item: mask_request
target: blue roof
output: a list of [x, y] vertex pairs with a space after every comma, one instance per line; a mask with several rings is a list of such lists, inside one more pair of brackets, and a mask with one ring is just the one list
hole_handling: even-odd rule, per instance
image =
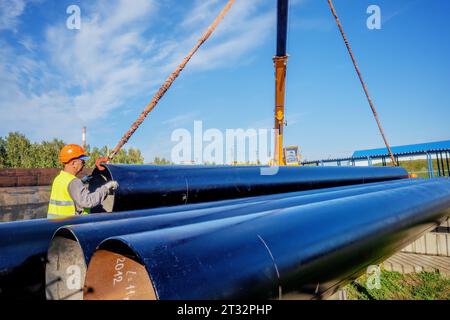
[[[433, 151], [450, 150], [450, 140], [442, 141], [425, 143], [408, 145], [391, 147], [392, 152], [395, 154], [409, 154], [422, 153], [426, 151]], [[388, 154], [387, 148], [377, 148], [379, 149], [359, 150], [354, 152], [352, 158], [364, 157], [369, 157], [384, 155]]]

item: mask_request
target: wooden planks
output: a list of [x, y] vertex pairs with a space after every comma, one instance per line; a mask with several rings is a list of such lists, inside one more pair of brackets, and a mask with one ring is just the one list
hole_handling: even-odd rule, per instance
[[395, 271], [403, 273], [408, 273], [425, 271], [430, 272], [439, 272], [445, 275], [450, 276], [450, 257], [446, 257], [425, 255], [411, 253], [399, 252], [391, 257], [383, 263], [384, 268], [389, 271]]
[[431, 232], [426, 234], [409, 245], [404, 248], [402, 252], [408, 253], [412, 253], [430, 255], [442, 256], [446, 257], [450, 257], [450, 233], [448, 232], [450, 224], [448, 220], [447, 220], [436, 230], [441, 231], [445, 232]]

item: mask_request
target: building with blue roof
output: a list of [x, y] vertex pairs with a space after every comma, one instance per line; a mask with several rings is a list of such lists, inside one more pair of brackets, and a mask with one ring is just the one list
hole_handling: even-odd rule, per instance
[[[391, 147], [392, 152], [395, 158], [398, 164], [401, 157], [408, 157], [410, 158], [418, 156], [422, 157], [426, 157], [428, 166], [428, 173], [429, 177], [450, 175], [450, 140], [440, 141]], [[354, 166], [358, 164], [365, 163], [370, 166], [376, 161], [381, 162], [383, 166], [386, 166], [389, 161], [389, 154], [387, 148], [377, 148], [375, 149], [359, 150], [355, 151], [351, 157], [308, 161], [302, 162], [303, 165], [315, 165], [320, 166], [329, 165], [335, 165], [340, 166], [343, 164], [349, 164]], [[433, 165], [433, 159], [436, 160], [437, 169], [436, 171]]]
[[[427, 152], [429, 153], [450, 151], [450, 140], [445, 141], [441, 141], [424, 143], [399, 146], [390, 147], [394, 155], [421, 155]], [[352, 158], [370, 157], [385, 156], [389, 155], [387, 149], [388, 148], [378, 148], [376, 149], [360, 150], [353, 152]]]

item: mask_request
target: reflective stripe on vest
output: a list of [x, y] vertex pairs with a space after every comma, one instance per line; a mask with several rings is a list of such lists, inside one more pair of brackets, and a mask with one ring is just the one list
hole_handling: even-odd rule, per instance
[[[47, 218], [51, 219], [56, 218], [78, 215], [75, 204], [69, 193], [68, 188], [70, 182], [77, 178], [73, 175], [62, 170], [59, 175], [53, 181], [49, 204]], [[89, 210], [83, 210], [83, 214], [87, 214]]]

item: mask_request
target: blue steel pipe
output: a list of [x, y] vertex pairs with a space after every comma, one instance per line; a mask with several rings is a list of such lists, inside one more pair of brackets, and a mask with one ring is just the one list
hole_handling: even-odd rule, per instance
[[[48, 264], [46, 270], [46, 283], [51, 284], [59, 282], [63, 284], [67, 282], [72, 275], [65, 272], [70, 266], [78, 265], [81, 274], [85, 274], [86, 267], [94, 251], [103, 240], [110, 237], [120, 235], [160, 229], [212, 220], [218, 220], [231, 217], [247, 215], [269, 210], [281, 209], [334, 199], [354, 196], [384, 190], [407, 187], [418, 184], [428, 184], [433, 185], [434, 181], [412, 180], [401, 180], [371, 184], [352, 188], [343, 187], [339, 188], [323, 189], [328, 192], [313, 193], [301, 192], [285, 194], [280, 198], [261, 196], [254, 199], [259, 201], [236, 204], [218, 206], [195, 210], [158, 215], [150, 215], [132, 219], [100, 222], [87, 223], [80, 225], [70, 225], [60, 228], [55, 234], [49, 247], [48, 254]], [[77, 288], [68, 289], [65, 285], [48, 285], [47, 299], [62, 299], [69, 296], [73, 299], [80, 299], [83, 293]], [[80, 286], [85, 282], [83, 277]], [[146, 209], [149, 213], [152, 209]]]
[[[96, 223], [104, 221], [125, 220], [133, 218], [194, 210], [200, 210], [217, 206], [236, 206], [254, 201], [258, 201], [256, 196], [248, 198], [218, 201], [214, 203], [202, 203], [160, 208], [142, 211], [129, 211], [114, 213], [101, 213], [93, 215], [74, 217], [55, 220], [39, 219], [34, 220], [0, 223], [0, 298], [45, 299], [44, 284], [46, 257], [48, 248], [53, 235], [58, 228], [67, 225], [75, 225], [89, 223]], [[274, 199], [282, 197], [281, 194], [267, 196]], [[324, 190], [314, 190], [307, 193], [322, 193]]]
[[[255, 196], [242, 199], [224, 200], [211, 203], [201, 203], [178, 206], [159, 208], [147, 211], [130, 211], [111, 214], [99, 214], [49, 221], [45, 219], [0, 223], [0, 298], [22, 298], [31, 299], [36, 298], [45, 299], [44, 289], [45, 279], [45, 265], [47, 252], [52, 236], [57, 229], [65, 225], [83, 224], [85, 223], [134, 218], [146, 216], [210, 208], [217, 206], [244, 205], [249, 202], [262, 201]], [[273, 194], [265, 197], [264, 201], [298, 195], [294, 192], [290, 194]], [[327, 192], [330, 190], [312, 190], [301, 193], [304, 195]], [[361, 186], [346, 186], [341, 189], [359, 188]], [[121, 181], [124, 189], [127, 183], [126, 179]], [[398, 180], [399, 183], [408, 183], [408, 180]], [[128, 170], [125, 176], [129, 177], [132, 173]], [[164, 189], [159, 196], [164, 197]], [[161, 170], [167, 176], [168, 172]], [[393, 176], [385, 176], [386, 179]]]
[[[118, 236], [105, 240], [91, 259], [86, 276], [85, 299], [235, 299], [256, 298], [261, 299], [307, 297], [321, 298], [336, 291], [339, 286], [361, 274], [369, 265], [377, 264], [436, 226], [450, 213], [450, 179], [437, 179], [432, 182], [341, 198], [283, 209], [270, 210], [258, 213], [147, 232]], [[117, 267], [124, 278], [117, 279]]]
[[[67, 225], [75, 225], [89, 223], [98, 223], [104, 221], [124, 220], [154, 215], [158, 215], [183, 211], [200, 210], [217, 206], [233, 206], [258, 201], [256, 196], [243, 199], [225, 200], [212, 203], [204, 203], [160, 208], [142, 211], [128, 211], [111, 214], [106, 213], [55, 220], [39, 219], [34, 220], [0, 223], [0, 298], [45, 299], [44, 284], [47, 250], [53, 235], [58, 228]], [[267, 196], [274, 199], [282, 197], [281, 194]], [[309, 194], [325, 192], [322, 190], [308, 191]], [[399, 182], [406, 182], [406, 179]]]
[[170, 227], [178, 225], [195, 223], [208, 220], [215, 220], [281, 208], [301, 205], [333, 199], [353, 196], [382, 190], [406, 187], [417, 184], [434, 184], [434, 180], [421, 180], [415, 179], [378, 183], [349, 188], [342, 187], [338, 188], [322, 189], [323, 192], [316, 192], [312, 193], [300, 192], [281, 194], [277, 196], [267, 196], [251, 197], [252, 201], [245, 201], [238, 203], [226, 203], [229, 201], [221, 201], [219, 205], [210, 202], [208, 207], [186, 210], [179, 206], [175, 207], [171, 212], [158, 214], [154, 214], [155, 209], [138, 210], [134, 211], [135, 215], [134, 219], [121, 219], [70, 225], [65, 225], [56, 231], [53, 238], [62, 237], [76, 240], [82, 249], [87, 263], [101, 241], [112, 236], [133, 233]]
[[131, 165], [106, 165], [107, 170], [102, 171], [94, 170], [90, 187], [94, 189], [105, 182], [112, 179], [118, 181], [120, 186], [114, 195], [110, 196], [102, 207], [95, 208], [93, 212], [114, 212], [185, 204], [254, 196], [334, 187], [407, 178], [408, 174], [404, 168], [396, 167], [279, 167], [275, 175], [263, 175], [276, 169], [268, 167], [248, 166], [163, 166]]

